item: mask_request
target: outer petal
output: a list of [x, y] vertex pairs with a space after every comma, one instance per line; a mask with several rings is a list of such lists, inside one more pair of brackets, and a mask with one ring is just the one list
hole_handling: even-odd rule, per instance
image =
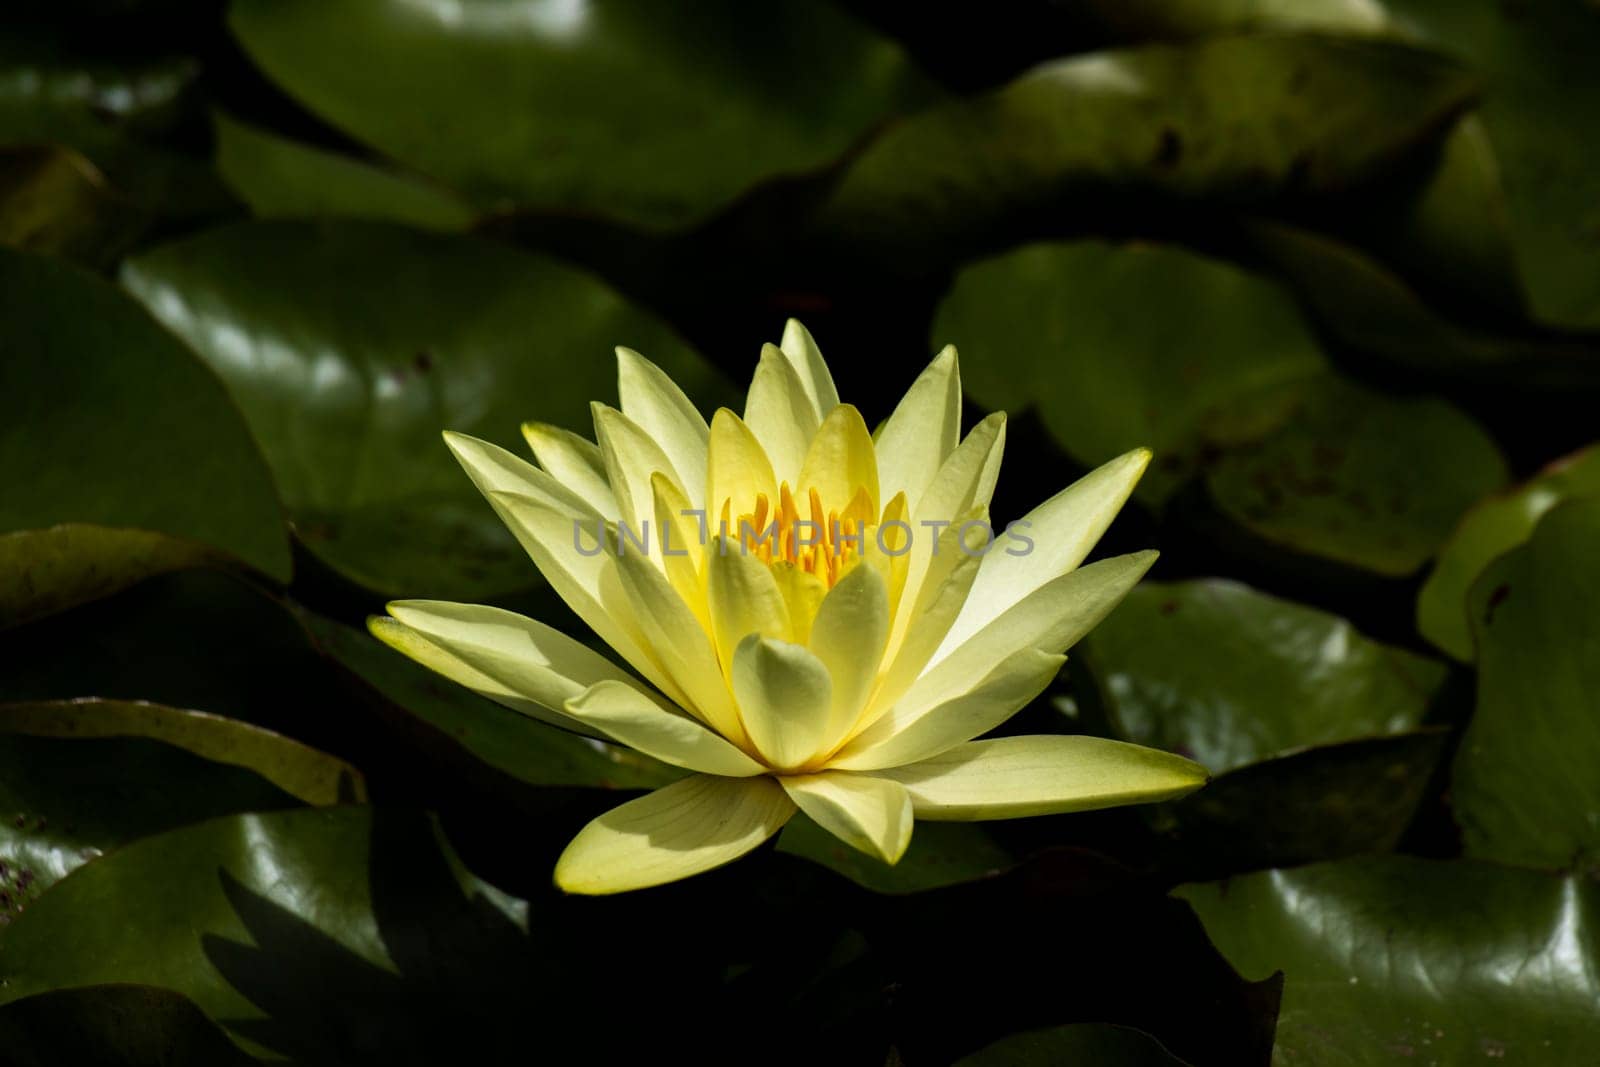
[[903, 701], [914, 706], [935, 703], [967, 690], [996, 664], [1024, 647], [1051, 653], [1064, 652], [1109, 613], [1152, 565], [1158, 553], [1147, 551], [1106, 559], [1067, 573], [1038, 588], [952, 650], [949, 639], [907, 693]]
[[1030, 512], [1019, 523], [1030, 524], [1019, 528], [1034, 544], [1025, 554], [1001, 543], [986, 557], [965, 608], [948, 635], [941, 654], [958, 645], [1031, 592], [1077, 566], [1085, 558], [1126, 501], [1150, 460], [1149, 450], [1137, 449], [1101, 466]]
[[812, 336], [801, 323], [792, 318], [787, 321], [780, 345], [781, 350], [795, 368], [800, 380], [819, 415], [825, 418], [840, 401], [832, 376]]
[[555, 883], [569, 893], [608, 894], [662, 884], [716, 868], [754, 849], [778, 831], [792, 817], [796, 805], [771, 777], [727, 778], [699, 775], [679, 781], [607, 812], [589, 823], [564, 850], [555, 867]]
[[597, 403], [591, 405], [599, 447], [623, 520], [628, 524], [635, 539], [648, 545], [651, 556], [661, 563], [650, 530], [655, 511], [652, 478], [659, 473], [677, 477], [665, 453], [641, 426], [616, 409]]
[[577, 720], [600, 728], [609, 738], [665, 762], [694, 771], [728, 777], [746, 777], [764, 773], [764, 767], [704, 725], [676, 711], [668, 709], [638, 689], [617, 681], [600, 681], [569, 700], [565, 708]]
[[944, 462], [922, 495], [916, 511], [917, 520], [950, 520], [977, 507], [988, 507], [998, 478], [1006, 436], [1006, 416], [1004, 412], [994, 412], [979, 422]]
[[744, 420], [761, 444], [772, 463], [777, 480], [795, 483], [812, 437], [820, 425], [821, 417], [793, 365], [777, 347], [768, 344], [763, 350], [748, 392]]
[[857, 849], [891, 864], [897, 863], [910, 843], [913, 826], [913, 806], [908, 792], [898, 782], [885, 778], [834, 772], [823, 772], [818, 774], [781, 777], [779, 782], [799, 808], [826, 830]]
[[601, 451], [595, 444], [567, 430], [545, 423], [529, 422], [522, 425], [522, 433], [542, 468], [563, 485], [585, 500], [610, 521], [615, 521], [620, 515]]
[[562, 512], [587, 517], [600, 516], [598, 509], [572, 489], [564, 485], [553, 476], [498, 446], [461, 433], [446, 431], [442, 437], [479, 491], [493, 502], [495, 493], [511, 493], [537, 500]]
[[865, 729], [828, 762], [830, 766], [851, 770], [874, 770], [914, 763], [937, 755], [1001, 725], [1047, 687], [1066, 658], [1024, 648], [998, 665], [975, 688], [933, 706], [906, 704], [896, 706]]
[[904, 490], [912, 514], [918, 513], [918, 502], [940, 467], [955, 449], [960, 436], [961, 390], [957, 356], [953, 346], [946, 346], [916, 380], [879, 432], [876, 440], [880, 486], [887, 497]]
[[815, 488], [826, 508], [843, 509], [853, 498], [858, 488], [866, 488], [874, 512], [880, 502], [878, 469], [872, 437], [858, 410], [850, 405], [841, 403], [826, 417], [811, 442], [800, 473], [797, 499], [804, 500], [808, 491]]
[[857, 720], [874, 685], [888, 638], [889, 620], [888, 590], [885, 580], [871, 565], [857, 564], [823, 598], [810, 629], [808, 647], [826, 667], [832, 683], [832, 697], [824, 743], [829, 746], [837, 743]]
[[701, 497], [705, 483], [709, 430], [703, 416], [677, 385], [653, 363], [630, 349], [617, 348], [619, 397], [622, 411], [658, 444], [669, 460], [677, 480], [686, 490], [694, 507], [704, 506]]
[[970, 742], [931, 759], [880, 774], [906, 785], [918, 818], [952, 821], [988, 820], [1070, 812], [1172, 799], [1187, 794], [1208, 782], [1208, 773], [1200, 765], [1176, 755], [1123, 742], [1080, 736], [1025, 736]]
[[725, 540], [717, 537], [707, 550], [707, 589], [713, 633], [720, 663], [730, 666], [739, 643], [750, 634], [787, 639], [791, 632], [789, 611], [784, 594], [768, 565]]
[[778, 768], [799, 767], [819, 753], [825, 739], [831, 700], [831, 681], [823, 663], [801, 646], [752, 634], [739, 644], [734, 655], [730, 677], [745, 728], [759, 752]]
[[701, 541], [700, 525], [684, 491], [665, 474], [659, 472], [651, 478], [654, 507], [656, 537], [655, 546], [668, 579], [705, 628], [709, 629], [710, 622], [704, 587], [701, 577], [705, 548]]

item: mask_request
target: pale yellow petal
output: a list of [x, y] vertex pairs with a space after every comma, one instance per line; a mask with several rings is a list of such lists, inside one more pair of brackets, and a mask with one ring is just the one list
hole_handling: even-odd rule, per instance
[[1043, 691], [1055, 676], [1066, 657], [1024, 648], [1004, 660], [972, 689], [932, 706], [907, 701], [895, 706], [865, 729], [828, 762], [830, 767], [853, 770], [873, 770], [904, 765], [927, 759], [999, 726]]
[[[654, 520], [655, 505], [652, 479], [659, 474], [677, 479], [667, 456], [643, 428], [617, 409], [596, 403], [591, 405], [599, 448], [627, 530], [638, 544], [649, 545], [653, 542], [650, 530]], [[651, 549], [649, 553], [660, 566], [660, 554]], [[624, 537], [623, 528], [619, 526], [619, 538]]]
[[945, 461], [955, 449], [960, 436], [961, 390], [957, 356], [953, 346], [947, 346], [919, 376], [880, 430], [876, 440], [880, 487], [889, 496], [905, 491], [910, 511], [917, 515], [921, 496]]
[[529, 422], [522, 425], [522, 432], [541, 467], [591, 505], [610, 521], [615, 521], [620, 514], [601, 451], [594, 443], [565, 429], [544, 423]]
[[744, 421], [761, 444], [773, 466], [776, 479], [795, 484], [811, 440], [820, 425], [821, 417], [804, 387], [793, 365], [776, 346], [766, 345], [763, 350], [748, 392]]
[[791, 631], [787, 602], [769, 566], [737, 545], [718, 538], [707, 549], [707, 589], [712, 627], [720, 663], [732, 665], [736, 647], [749, 635], [787, 639]]
[[994, 412], [980, 421], [941, 466], [919, 501], [916, 513], [917, 520], [948, 521], [975, 508], [989, 506], [998, 477], [1006, 436], [1006, 416], [1004, 412]]
[[787, 605], [790, 624], [790, 639], [796, 643], [808, 643], [813, 622], [828, 589], [823, 579], [790, 562], [777, 562], [772, 565], [772, 573]]
[[672, 379], [651, 362], [629, 348], [617, 348], [619, 397], [621, 410], [657, 443], [668, 458], [677, 481], [686, 491], [694, 507], [703, 507], [702, 495], [705, 486], [709, 429], [703, 416]]
[[683, 490], [664, 474], [657, 473], [651, 483], [654, 500], [655, 532], [654, 550], [659, 553], [664, 572], [675, 589], [693, 611], [703, 627], [709, 631], [710, 619], [702, 572], [705, 548], [703, 543], [699, 512], [691, 506]]
[[1033, 510], [1017, 523], [1017, 529], [1031, 544], [1003, 536], [983, 563], [964, 610], [947, 637], [946, 650], [960, 643], [1030, 593], [1080, 564], [1123, 506], [1149, 462], [1150, 452], [1139, 448], [1101, 466]]
[[776, 768], [797, 768], [818, 754], [824, 741], [831, 701], [831, 681], [823, 664], [803, 646], [751, 634], [736, 648], [732, 663], [731, 680], [745, 728], [758, 751]]
[[910, 843], [913, 825], [913, 808], [909, 794], [898, 782], [885, 778], [834, 772], [823, 772], [809, 775], [780, 777], [779, 782], [799, 808], [827, 831], [853, 847], [892, 865], [898, 862]]
[[910, 794], [917, 818], [952, 821], [990, 820], [1070, 812], [1174, 799], [1205, 785], [1208, 774], [1199, 764], [1166, 752], [1097, 737], [1055, 735], [1014, 737], [966, 743], [932, 759], [881, 773], [904, 784]]
[[445, 442], [479, 491], [492, 500], [492, 494], [501, 492], [512, 493], [540, 501], [563, 512], [587, 516], [600, 516], [600, 511], [589, 501], [551, 475], [501, 447], [461, 433], [446, 431], [443, 435]]
[[[729, 505], [729, 525], [738, 523], [738, 516], [754, 508], [758, 495], [765, 495], [772, 503], [778, 500], [777, 486], [771, 462], [749, 427], [733, 412], [724, 408], [715, 413], [711, 424], [706, 503], [710, 530], [716, 531], [724, 516], [724, 506]], [[735, 526], [729, 533], [738, 533]]]
[[732, 778], [696, 775], [665, 787], [605, 813], [588, 824], [566, 848], [556, 864], [555, 883], [567, 893], [608, 894], [667, 883], [721, 866], [756, 848], [784, 826], [796, 809], [786, 792], [770, 777]]
[[712, 641], [686, 603], [656, 566], [636, 554], [625, 554], [615, 559], [615, 571], [634, 614], [651, 647], [678, 688], [687, 695], [690, 709], [730, 740], [741, 745], [745, 739]]
[[839, 742], [856, 722], [874, 686], [888, 637], [889, 619], [888, 590], [883, 577], [871, 566], [859, 565], [851, 569], [821, 601], [809, 632], [808, 647], [827, 669], [833, 686], [825, 743], [829, 747]]
[[780, 345], [781, 350], [795, 368], [800, 380], [820, 417], [826, 417], [839, 403], [839, 395], [828, 367], [812, 336], [801, 323], [792, 318], [787, 321]]
[[1158, 553], [1146, 551], [1103, 560], [1067, 573], [1033, 591], [956, 648], [943, 647], [903, 699], [926, 704], [944, 700], [971, 687], [997, 663], [1024, 647], [1051, 653], [1064, 652], [1109, 613], [1152, 565]]
[[852, 500], [858, 489], [865, 488], [872, 511], [877, 511], [880, 498], [878, 469], [871, 435], [857, 408], [842, 403], [828, 414], [812, 440], [800, 473], [798, 499], [804, 499], [810, 490], [816, 489], [826, 509], [841, 510]]
[[598, 728], [611, 739], [664, 762], [698, 772], [730, 777], [745, 777], [764, 773], [765, 768], [700, 722], [666, 706], [635, 687], [616, 681], [600, 681], [567, 700], [566, 711], [578, 721]]

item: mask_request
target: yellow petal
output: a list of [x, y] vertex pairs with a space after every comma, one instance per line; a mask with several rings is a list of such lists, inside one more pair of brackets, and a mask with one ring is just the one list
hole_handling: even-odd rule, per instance
[[904, 491], [912, 514], [917, 514], [920, 498], [942, 465], [955, 449], [960, 436], [961, 392], [958, 363], [954, 346], [947, 346], [919, 376], [880, 430], [876, 440], [879, 480], [883, 492], [889, 496]]
[[1063, 575], [1032, 592], [956, 648], [942, 647], [903, 700], [929, 705], [965, 691], [988, 673], [992, 666], [1025, 647], [1048, 653], [1064, 652], [1110, 612], [1156, 560], [1157, 552], [1145, 551], [1103, 560]]
[[819, 753], [825, 737], [831, 700], [831, 682], [824, 664], [802, 646], [752, 634], [739, 644], [733, 656], [731, 680], [745, 728], [758, 751], [776, 768], [797, 768]]
[[555, 883], [568, 893], [607, 894], [667, 883], [718, 867], [748, 852], [775, 834], [792, 816], [796, 808], [783, 789], [770, 777], [730, 778], [696, 775], [665, 787], [605, 813], [589, 823], [565, 849], [556, 865]]
[[1085, 558], [1126, 501], [1150, 460], [1150, 452], [1139, 448], [1101, 466], [1033, 510], [1020, 521], [1029, 525], [1017, 527], [1033, 544], [1024, 552], [1024, 544], [1003, 537], [984, 561], [964, 611], [952, 628], [945, 648], [953, 647], [994, 619], [1024, 597], [1078, 565]]
[[748, 392], [744, 420], [767, 454], [778, 480], [795, 483], [810, 442], [821, 422], [821, 417], [804, 387], [793, 365], [777, 347], [768, 344], [763, 350]]
[[839, 403], [839, 396], [830, 372], [812, 336], [801, 323], [792, 318], [787, 321], [780, 345], [781, 350], [795, 368], [799, 378], [819, 417], [826, 417]]
[[772, 574], [786, 602], [790, 624], [790, 639], [796, 643], [808, 643], [814, 618], [829, 590], [824, 580], [792, 563], [776, 562], [771, 566]]
[[913, 808], [909, 794], [900, 783], [884, 778], [833, 772], [823, 772], [818, 774], [780, 777], [779, 782], [799, 808], [827, 831], [853, 847], [893, 865], [898, 862], [909, 844], [913, 827]]
[[876, 514], [879, 498], [878, 468], [871, 436], [858, 410], [849, 404], [840, 404], [828, 414], [812, 440], [800, 473], [798, 499], [804, 499], [811, 490], [816, 490], [826, 508], [841, 510], [855, 497], [858, 489], [865, 489], [871, 509]]
[[703, 544], [698, 511], [691, 506], [685, 493], [666, 474], [658, 473], [651, 480], [654, 504], [656, 539], [654, 545], [669, 581], [695, 614], [702, 626], [709, 631], [710, 621], [704, 586], [701, 576], [705, 550]]
[[616, 681], [600, 681], [568, 700], [565, 708], [574, 719], [601, 729], [609, 738], [659, 760], [694, 771], [729, 777], [746, 777], [763, 773], [766, 769], [737, 748], [699, 722], [665, 706], [633, 686]]
[[935, 758], [880, 774], [904, 784], [910, 794], [917, 818], [954, 821], [988, 820], [1070, 812], [1173, 799], [1201, 787], [1209, 778], [1201, 765], [1169, 753], [1116, 741], [1080, 735], [1014, 737], [966, 743]]
[[856, 722], [877, 679], [879, 666], [887, 643], [889, 623], [888, 590], [883, 577], [870, 566], [858, 565], [845, 575], [822, 600], [809, 632], [808, 647], [828, 671], [833, 688], [824, 744], [829, 747], [837, 743]]
[[972, 689], [934, 706], [906, 701], [892, 708], [858, 735], [828, 763], [830, 767], [861, 771], [895, 767], [927, 759], [999, 726], [1043, 691], [1055, 676], [1066, 657], [1023, 648], [1003, 661]]
[[630, 553], [615, 559], [615, 571], [640, 626], [671, 679], [687, 695], [690, 708], [726, 738], [740, 745], [745, 739], [713, 643], [688, 606], [657, 567], [639, 555]]
[[[591, 405], [599, 448], [624, 521], [637, 542], [649, 545], [652, 541], [650, 530], [655, 513], [652, 479], [657, 473], [677, 479], [667, 456], [643, 428], [616, 409], [598, 403]], [[660, 564], [659, 554], [652, 549], [648, 554]]]
[[785, 639], [790, 635], [790, 620], [786, 600], [769, 566], [739, 546], [718, 538], [707, 549], [707, 589], [712, 627], [720, 662], [725, 665], [732, 665], [736, 647], [750, 634]]
[[919, 501], [916, 513], [917, 520], [948, 521], [975, 508], [989, 506], [998, 477], [1006, 436], [1006, 417], [1004, 412], [994, 412], [980, 421], [941, 466]]
[[726, 504], [731, 510], [730, 523], [737, 523], [738, 516], [753, 507], [759, 495], [766, 495], [770, 501], [778, 500], [777, 487], [771, 463], [764, 450], [747, 425], [731, 411], [725, 408], [717, 410], [711, 422], [706, 505], [710, 530], [717, 531]]
[[670, 461], [675, 478], [685, 489], [694, 507], [704, 506], [700, 496], [706, 483], [706, 461], [709, 431], [704, 418], [678, 386], [654, 364], [629, 348], [617, 348], [620, 407], [624, 413], [658, 444]]
[[590, 504], [610, 521], [615, 521], [620, 514], [600, 449], [593, 443], [567, 430], [546, 423], [528, 422], [521, 427], [524, 437], [542, 468]]
[[445, 442], [480, 492], [492, 500], [492, 494], [500, 492], [513, 493], [541, 501], [564, 512], [585, 516], [599, 516], [600, 512], [594, 505], [551, 475], [500, 447], [465, 434], [447, 431], [443, 434]]

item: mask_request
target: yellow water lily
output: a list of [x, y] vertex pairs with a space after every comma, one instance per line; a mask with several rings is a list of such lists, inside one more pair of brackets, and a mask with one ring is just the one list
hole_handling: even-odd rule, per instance
[[1150, 456], [1140, 449], [1105, 464], [1002, 530], [988, 519], [1005, 437], [1004, 413], [990, 414], [961, 439], [961, 391], [955, 350], [941, 351], [874, 436], [855, 407], [841, 403], [829, 370], [808, 331], [791, 320], [779, 346], [764, 346], [741, 416], [721, 408], [709, 423], [662, 370], [629, 349], [618, 349], [620, 408], [593, 404], [596, 442], [542, 423], [522, 427], [538, 466], [471, 436], [446, 434], [450, 448], [558, 594], [632, 671], [548, 626], [499, 608], [429, 601], [397, 601], [369, 624], [378, 638], [432, 669], [527, 716], [633, 748], [692, 774], [596, 818], [563, 851], [554, 877], [567, 892], [605, 894], [673, 881], [727, 863], [763, 843], [800, 810], [846, 843], [892, 865], [909, 846], [914, 819], [983, 821], [1174, 798], [1205, 783], [1203, 767], [1175, 755], [1096, 737], [1055, 735], [973, 740], [1000, 725], [1052, 682], [1068, 648], [1111, 610], [1156, 558], [1146, 551], [1079, 566], [1126, 500]]

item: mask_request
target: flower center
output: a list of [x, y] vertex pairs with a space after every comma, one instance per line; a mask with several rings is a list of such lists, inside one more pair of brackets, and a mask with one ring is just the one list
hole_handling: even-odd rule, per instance
[[804, 501], [797, 501], [788, 482], [781, 483], [775, 508], [767, 493], [758, 494], [751, 510], [731, 519], [731, 501], [724, 505], [723, 521], [729, 536], [746, 552], [768, 564], [787, 563], [820, 579], [830, 588], [861, 558], [866, 541], [878, 520], [868, 488], [858, 487], [844, 508], [826, 508], [817, 488], [808, 489]]

